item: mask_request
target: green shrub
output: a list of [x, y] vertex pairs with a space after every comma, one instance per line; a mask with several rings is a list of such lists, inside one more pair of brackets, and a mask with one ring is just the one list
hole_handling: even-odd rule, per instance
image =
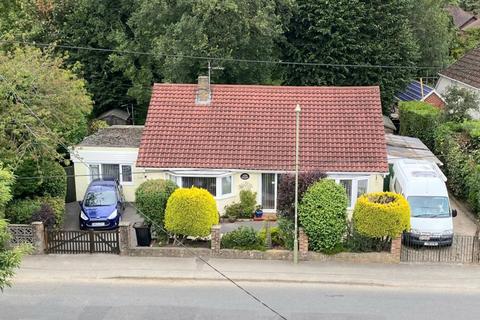
[[256, 204], [257, 204], [256, 199], [257, 195], [256, 193], [249, 190], [241, 190], [240, 193], [240, 202], [242, 210], [240, 218], [250, 218], [254, 215]]
[[15, 175], [19, 177], [42, 177], [38, 179], [17, 179], [13, 188], [13, 193], [16, 198], [21, 198], [46, 195], [54, 197], [60, 197], [65, 198], [67, 186], [67, 178], [64, 168], [59, 163], [52, 160], [46, 160], [38, 162], [31, 160], [26, 160], [15, 170]]
[[28, 198], [15, 200], [9, 203], [5, 212], [5, 216], [9, 221], [10, 223], [19, 224], [28, 224], [32, 222], [33, 215], [41, 209], [42, 205], [48, 205], [54, 213], [56, 226], [60, 226], [63, 224], [65, 208], [65, 203], [64, 198], [56, 197], [46, 196], [44, 197], [37, 197], [32, 199]]
[[[284, 247], [285, 243], [281, 234], [279, 227], [269, 227], [268, 229], [270, 233], [270, 237], [272, 246], [277, 247]], [[260, 230], [258, 234], [265, 246], [266, 244], [267, 246], [266, 240], [267, 242], [267, 227], [266, 229], [265, 227]]]
[[329, 252], [339, 245], [341, 242], [346, 230], [346, 220], [347, 198], [345, 188], [334, 181], [329, 179], [325, 179], [317, 182], [310, 186], [304, 195], [299, 207], [299, 214], [300, 222], [309, 238], [309, 244], [312, 250], [316, 251]]
[[221, 247], [227, 249], [253, 250], [265, 250], [265, 246], [264, 241], [257, 233], [254, 229], [250, 227], [245, 227], [243, 226], [233, 231], [228, 233], [222, 236], [221, 243]]
[[401, 235], [402, 232], [410, 229], [410, 208], [408, 202], [402, 195], [391, 192], [378, 192], [363, 195], [358, 198], [353, 213], [353, 222], [355, 230], [361, 234], [368, 237], [385, 239], [390, 238], [395, 238]]
[[13, 201], [9, 203], [5, 211], [5, 217], [10, 223], [15, 224], [26, 224], [30, 223], [33, 214], [40, 209], [40, 206], [37, 199], [31, 199], [27, 198], [25, 199], [18, 199]]
[[43, 162], [39, 174], [46, 177], [42, 181], [42, 183], [39, 188], [40, 194], [44, 195], [48, 195], [52, 197], [56, 197], [65, 198], [67, 189], [67, 178], [65, 170], [58, 162], [53, 161]]
[[219, 217], [215, 200], [211, 194], [207, 190], [199, 188], [194, 187], [190, 188], [181, 188], [174, 191], [168, 200], [165, 212], [165, 228], [169, 231], [177, 235], [188, 236], [198, 236], [196, 237], [208, 236], [211, 232], [211, 227], [219, 222]]
[[479, 136], [480, 128], [480, 121], [467, 121], [461, 124], [453, 123], [447, 123], [443, 124], [436, 129], [435, 149], [437, 154], [444, 164], [443, 169], [448, 178], [447, 183], [454, 195], [467, 201], [478, 214], [480, 214], [480, 147], [480, 140]]
[[42, 222], [45, 228], [50, 228], [54, 227], [56, 223], [56, 219], [55, 214], [52, 208], [47, 204], [45, 203], [41, 205], [40, 209], [33, 213], [32, 218], [31, 216], [30, 222]]
[[416, 137], [420, 139], [426, 146], [433, 150], [435, 137], [434, 133], [442, 118], [442, 111], [434, 106], [425, 102], [413, 101], [408, 102], [401, 102], [399, 110], [400, 122], [400, 134], [402, 135]]
[[253, 217], [256, 205], [256, 198], [257, 194], [249, 190], [240, 190], [240, 202], [234, 202], [229, 205], [225, 206], [225, 215], [231, 218], [235, 218], [236, 219], [240, 218], [244, 218], [248, 219]]
[[280, 217], [277, 221], [278, 226], [279, 230], [279, 235], [283, 242], [286, 249], [291, 250], [293, 250], [294, 246], [294, 221], [286, 217]]
[[136, 205], [141, 215], [145, 217], [146, 223], [152, 226], [152, 227], [158, 234], [162, 233], [164, 225], [164, 218], [167, 201], [172, 193], [177, 189], [177, 185], [173, 181], [169, 180], [156, 179], [154, 180], [148, 180], [142, 183], [137, 189], [135, 193], [135, 197]]
[[353, 252], [375, 252], [390, 251], [391, 245], [390, 239], [371, 238], [360, 233], [354, 228], [353, 223], [349, 224], [348, 231], [344, 246], [347, 250]]
[[[282, 174], [280, 177], [278, 186], [277, 207], [282, 216], [294, 220], [295, 192], [295, 174]], [[298, 201], [301, 201], [303, 195], [308, 188], [314, 183], [326, 177], [326, 174], [318, 171], [308, 171], [306, 172], [300, 172], [298, 178]], [[292, 246], [293, 249], [293, 243]]]

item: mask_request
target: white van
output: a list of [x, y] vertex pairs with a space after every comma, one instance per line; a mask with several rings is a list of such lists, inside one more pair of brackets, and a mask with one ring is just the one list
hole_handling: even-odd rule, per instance
[[453, 236], [453, 219], [457, 214], [456, 210], [451, 210], [447, 189], [445, 184], [446, 178], [436, 164], [425, 160], [418, 160], [402, 159], [397, 161], [393, 165], [393, 172], [390, 181], [390, 190], [394, 192], [402, 194], [410, 204], [411, 212], [411, 231], [404, 234], [405, 241], [414, 245], [435, 246], [447, 246], [452, 244]]

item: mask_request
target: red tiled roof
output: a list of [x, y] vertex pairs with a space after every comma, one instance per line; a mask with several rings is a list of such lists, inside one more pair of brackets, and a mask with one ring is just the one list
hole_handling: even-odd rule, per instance
[[301, 137], [300, 170], [321, 170], [325, 172], [387, 172], [388, 168], [379, 87], [299, 87], [244, 85], [212, 85], [212, 102], [208, 105], [195, 104], [196, 85], [184, 84], [155, 84], [139, 151], [137, 166], [152, 168], [185, 168], [240, 169], [283, 171], [294, 171], [295, 142], [295, 107], [297, 103], [301, 105]]

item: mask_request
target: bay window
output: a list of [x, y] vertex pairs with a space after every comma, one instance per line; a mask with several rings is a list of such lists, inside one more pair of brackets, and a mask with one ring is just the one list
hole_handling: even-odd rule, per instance
[[204, 175], [206, 176], [186, 175], [182, 175], [179, 173], [171, 173], [169, 178], [173, 181], [180, 187], [186, 188], [195, 187], [201, 188], [205, 189], [211, 193], [214, 197], [219, 198], [231, 196], [233, 193], [233, 179], [231, 175], [227, 175], [223, 174], [218, 176], [212, 176]]

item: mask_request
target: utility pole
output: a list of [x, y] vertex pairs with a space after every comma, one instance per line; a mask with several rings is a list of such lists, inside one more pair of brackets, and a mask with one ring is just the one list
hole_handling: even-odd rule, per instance
[[296, 126], [295, 159], [295, 215], [295, 219], [294, 242], [294, 264], [298, 264], [298, 186], [299, 164], [299, 145], [300, 141], [299, 137], [300, 133], [300, 118], [301, 108], [299, 104], [297, 104], [295, 109], [296, 119]]

